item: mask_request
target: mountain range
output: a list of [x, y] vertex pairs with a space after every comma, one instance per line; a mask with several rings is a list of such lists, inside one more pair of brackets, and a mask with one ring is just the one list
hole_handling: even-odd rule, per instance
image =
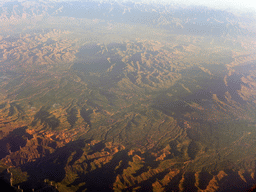
[[231, 12], [204, 7], [146, 3], [106, 1], [7, 1], [0, 4], [0, 110], [0, 178], [13, 186], [13, 190], [20, 191], [42, 191], [46, 188], [53, 191], [209, 191], [235, 191], [248, 190], [255, 185], [255, 137], [256, 99], [255, 52], [256, 45], [254, 25], [254, 17]]

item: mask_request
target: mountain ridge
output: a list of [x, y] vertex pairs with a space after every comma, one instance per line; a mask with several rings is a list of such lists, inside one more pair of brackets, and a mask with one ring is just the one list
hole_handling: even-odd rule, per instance
[[[105, 20], [111, 22], [123, 22], [135, 24], [141, 24], [152, 25], [165, 28], [175, 33], [182, 33], [189, 34], [226, 36], [227, 34], [236, 36], [241, 35], [248, 34], [247, 30], [243, 28], [240, 22], [247, 23], [246, 21], [230, 12], [211, 9], [204, 7], [192, 7], [176, 9], [171, 6], [153, 4], [148, 5], [143, 3], [137, 4], [130, 2], [124, 2], [122, 3], [114, 2], [110, 4], [106, 2], [98, 2], [92, 1], [80, 2], [76, 1], [72, 2], [51, 2], [51, 5], [45, 2], [36, 2], [32, 1], [29, 3], [20, 2], [15, 3], [8, 2], [1, 5], [2, 10], [0, 12], [1, 13], [0, 20], [3, 22], [19, 22], [19, 20], [36, 17], [62, 16], [95, 19]], [[33, 8], [28, 4], [33, 4]], [[184, 15], [185, 13], [189, 15]]]

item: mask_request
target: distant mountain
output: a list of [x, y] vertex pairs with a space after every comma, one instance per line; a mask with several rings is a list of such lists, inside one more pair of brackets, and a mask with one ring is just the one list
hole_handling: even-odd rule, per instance
[[226, 35], [236, 36], [239, 35], [245, 35], [248, 31], [241, 26], [240, 22], [244, 22], [241, 17], [236, 16], [230, 12], [211, 9], [204, 7], [185, 7], [185, 8], [169, 5], [153, 4], [149, 4], [129, 2], [124, 2], [120, 3], [115, 1], [111, 2], [85, 1], [66, 1], [62, 2], [46, 1], [25, 1], [19, 2], [15, 1], [11, 2], [2, 3], [0, 9], [0, 21], [10, 22], [11, 21], [16, 21], [37, 16], [41, 16], [45, 17], [52, 16], [59, 16], [79, 18], [100, 19], [109, 22], [116, 22], [136, 24], [141, 24], [160, 27], [167, 29], [172, 33], [200, 35], [227, 36]]

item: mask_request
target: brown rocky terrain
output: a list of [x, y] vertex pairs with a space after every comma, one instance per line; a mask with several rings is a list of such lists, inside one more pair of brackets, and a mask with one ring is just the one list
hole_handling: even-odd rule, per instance
[[229, 12], [199, 7], [194, 8], [119, 2], [76, 2], [21, 1], [17, 2], [0, 2], [0, 58], [0, 178], [12, 184], [14, 190], [35, 191], [45, 190], [60, 191], [194, 191], [202, 192], [217, 191], [245, 191], [255, 185], [256, 118], [255, 35], [248, 26], [253, 26], [255, 21]]

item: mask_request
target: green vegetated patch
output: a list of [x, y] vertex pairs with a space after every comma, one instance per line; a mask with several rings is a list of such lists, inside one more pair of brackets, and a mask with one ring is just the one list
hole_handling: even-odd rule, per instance
[[39, 94], [41, 91], [43, 87], [35, 87], [27, 85], [26, 87], [21, 87], [21, 89], [16, 92], [17, 96], [16, 99], [22, 99], [30, 97], [34, 95], [35, 94]]
[[29, 176], [27, 172], [23, 172], [20, 168], [14, 168], [10, 170], [12, 172], [13, 176], [13, 185], [16, 185], [26, 181], [27, 180]]
[[10, 80], [9, 81], [4, 87], [4, 89], [11, 91], [15, 89], [16, 88], [18, 87], [15, 87], [19, 85], [23, 82], [24, 78], [22, 75], [18, 75], [20, 76], [13, 78]]

